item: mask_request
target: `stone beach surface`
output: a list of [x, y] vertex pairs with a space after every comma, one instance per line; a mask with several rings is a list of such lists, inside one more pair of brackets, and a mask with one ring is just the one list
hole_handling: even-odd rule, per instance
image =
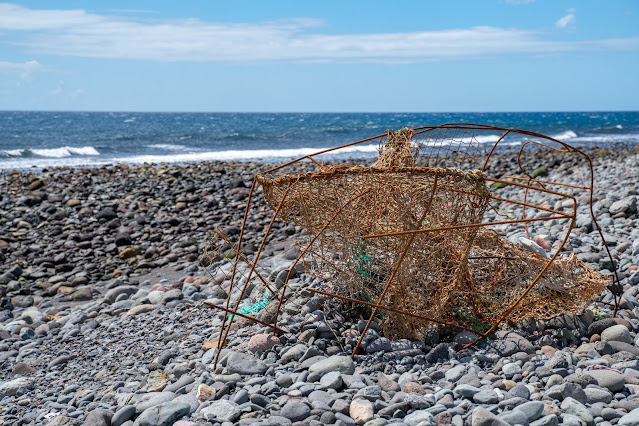
[[[262, 164], [215, 163], [0, 172], [0, 424], [101, 425], [380, 425], [639, 425], [639, 217], [637, 211], [639, 156], [635, 150], [592, 151], [596, 184], [593, 208], [617, 266], [623, 292], [619, 311], [613, 319], [609, 290], [579, 315], [567, 314], [548, 320], [528, 320], [500, 327], [490, 339], [470, 349], [456, 351], [477, 336], [469, 332], [431, 331], [420, 341], [385, 339], [374, 322], [353, 361], [349, 356], [366, 322], [348, 317], [337, 305], [302, 289], [306, 286], [319, 286], [322, 282], [299, 270], [292, 274], [289, 303], [285, 303], [277, 325], [291, 333], [273, 336], [270, 328], [237, 319], [216, 368], [213, 364], [223, 313], [203, 305], [203, 300], [222, 305], [229, 289], [226, 277], [200, 259], [214, 228], [223, 229], [233, 240], [238, 237], [253, 175], [267, 167]], [[613, 269], [588, 213], [587, 196], [570, 188], [579, 203], [577, 224], [565, 248], [604, 274]], [[304, 231], [291, 223], [276, 222], [264, 253], [262, 266], [275, 286], [280, 286], [297, 254], [293, 239]], [[523, 159], [525, 165], [546, 180], [588, 184], [588, 169], [574, 157], [532, 153]], [[568, 229], [564, 222], [551, 221], [532, 224], [530, 239], [512, 224], [493, 227], [504, 237], [542, 253], [556, 248]], [[250, 214], [243, 249], [248, 257], [254, 254], [273, 214], [257, 191]], [[517, 171], [513, 155], [496, 156], [490, 175], [500, 177]], [[542, 199], [532, 192], [529, 199], [557, 210], [572, 211], [572, 203]], [[496, 205], [485, 217], [493, 221], [516, 211], [512, 206]], [[497, 195], [513, 198], [521, 188], [492, 188]], [[268, 307], [258, 315], [268, 322]], [[247, 300], [260, 298], [254, 291]]]

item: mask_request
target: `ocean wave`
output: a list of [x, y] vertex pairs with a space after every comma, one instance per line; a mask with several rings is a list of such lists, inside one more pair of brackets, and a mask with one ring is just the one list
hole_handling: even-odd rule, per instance
[[175, 151], [180, 150], [187, 149], [187, 147], [183, 145], [175, 144], [152, 144], [150, 145], [146, 145], [146, 147], [164, 150], [168, 150]]
[[30, 148], [24, 149], [4, 150], [0, 151], [4, 156], [13, 157], [34, 157], [57, 158], [62, 158], [74, 156], [97, 156], [101, 154], [92, 146], [78, 147], [72, 147], [66, 146], [57, 148], [41, 149]]
[[244, 141], [251, 141], [260, 140], [265, 137], [252, 133], [245, 133], [232, 131], [228, 133], [220, 136], [219, 138], [223, 140], [228, 140], [235, 141], [233, 140]]
[[555, 135], [553, 135], [551, 137], [558, 140], [563, 141], [570, 139], [576, 138], [577, 134], [573, 131], [569, 130]]
[[581, 136], [574, 139], [578, 142], [598, 143], [631, 142], [639, 142], [639, 134], [635, 133], [627, 133], [625, 134], [609, 134], [594, 136]]
[[493, 143], [498, 141], [501, 136], [503, 136], [503, 134], [501, 135], [475, 135], [474, 138], [477, 142], [481, 144], [484, 143]]
[[[298, 148], [296, 149], [264, 150], [236, 150], [216, 151], [170, 155], [141, 155], [129, 157], [117, 158], [113, 159], [114, 162], [141, 163], [180, 162], [207, 161], [227, 161], [231, 160], [236, 161], [273, 159], [278, 158], [296, 158], [310, 155], [328, 148]], [[378, 153], [377, 145], [362, 145], [346, 147], [323, 154], [324, 155], [338, 155], [360, 153], [364, 154], [369, 153]]]

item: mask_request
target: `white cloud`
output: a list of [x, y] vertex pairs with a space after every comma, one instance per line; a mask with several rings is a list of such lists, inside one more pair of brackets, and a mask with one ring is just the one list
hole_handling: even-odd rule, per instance
[[[144, 20], [89, 13], [83, 10], [34, 10], [10, 4], [0, 4], [0, 29], [11, 35], [4, 41], [46, 54], [101, 58], [131, 59], [161, 61], [254, 62], [284, 61], [291, 62], [388, 62], [399, 63], [466, 59], [485, 56], [547, 54], [593, 49], [639, 49], [639, 37], [577, 41], [548, 40], [543, 32], [517, 29], [481, 26], [447, 30], [386, 33], [332, 34], [310, 29], [323, 24], [314, 18], [258, 23], [226, 23], [206, 22], [198, 19], [176, 20]], [[571, 13], [558, 21], [557, 26], [565, 27], [575, 20]]]
[[576, 10], [573, 8], [566, 11], [568, 14], [556, 21], [555, 25], [557, 28], [564, 29], [571, 27], [574, 27], [576, 24], [576, 14], [575, 16]]
[[158, 14], [159, 12], [154, 10], [142, 9], [107, 9], [106, 12], [122, 14]]
[[21, 63], [17, 63], [4, 61], [0, 61], [0, 73], [18, 74], [22, 80], [27, 80], [31, 77], [32, 73], [41, 68], [41, 64], [35, 60], [31, 60], [26, 62]]
[[60, 95], [64, 92], [65, 86], [65, 84], [63, 80], [59, 80], [57, 88], [51, 91], [50, 94], [55, 96]]

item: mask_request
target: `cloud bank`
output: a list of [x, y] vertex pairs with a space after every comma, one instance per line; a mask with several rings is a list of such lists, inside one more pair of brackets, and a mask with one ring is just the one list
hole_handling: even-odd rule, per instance
[[[208, 22], [197, 19], [177, 20], [132, 19], [127, 17], [95, 14], [80, 10], [37, 10], [7, 3], [0, 3], [0, 31], [5, 32], [5, 42], [26, 48], [33, 52], [56, 55], [96, 58], [129, 59], [160, 61], [190, 61], [250, 63], [261, 62], [371, 62], [406, 63], [455, 60], [486, 56], [541, 55], [591, 50], [639, 50], [639, 37], [568, 41], [550, 39], [548, 34], [539, 31], [483, 26], [435, 31], [347, 34], [320, 33], [317, 29], [323, 23], [313, 19], [296, 19], [284, 21], [256, 23], [224, 23]], [[574, 22], [574, 14], [569, 14], [555, 23], [557, 27], [564, 28]]]
[[31, 76], [31, 74], [41, 68], [41, 64], [35, 60], [32, 60], [22, 63], [9, 62], [5, 61], [0, 61], [0, 73], [15, 74], [19, 74], [21, 79], [26, 80]]

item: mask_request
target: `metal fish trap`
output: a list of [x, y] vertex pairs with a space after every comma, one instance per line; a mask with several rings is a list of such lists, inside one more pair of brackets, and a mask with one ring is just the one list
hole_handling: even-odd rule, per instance
[[[249, 281], [255, 269], [275, 219], [293, 222], [307, 230], [310, 236], [299, 240], [300, 251], [280, 289], [269, 289], [273, 296], [271, 326], [275, 329], [292, 271], [302, 259], [310, 267], [309, 272], [325, 280], [327, 288], [307, 290], [367, 308], [368, 325], [376, 317], [389, 337], [419, 337], [425, 328], [440, 325], [476, 332], [483, 339], [505, 320], [517, 321], [529, 317], [545, 319], [569, 312], [578, 312], [607, 286], [608, 280], [572, 255], [561, 259], [557, 257], [566, 243], [576, 220], [577, 202], [574, 193], [586, 190], [592, 200], [593, 181], [591, 161], [585, 153], [562, 142], [532, 132], [472, 124], [449, 124], [438, 126], [399, 130], [310, 155], [256, 176], [251, 192], [260, 184], [265, 201], [274, 209], [273, 219], [255, 256], [248, 263], [250, 271], [238, 298], [231, 302], [231, 292], [224, 309], [231, 314], [223, 322], [219, 345], [223, 345]], [[527, 145], [582, 156], [590, 165], [590, 180], [584, 184], [544, 181], [523, 168], [520, 159]], [[537, 253], [503, 238], [492, 228], [499, 226], [521, 226], [529, 236], [529, 227], [546, 221], [564, 221], [568, 232], [550, 257]], [[324, 165], [315, 158], [331, 151], [372, 141], [379, 140], [379, 158], [370, 165]], [[487, 165], [499, 145], [511, 143], [515, 135], [520, 147], [517, 157], [521, 175], [496, 178], [486, 176]], [[506, 204], [517, 207], [520, 215], [502, 220], [486, 220], [487, 211]], [[283, 174], [283, 169], [308, 159], [318, 166], [315, 171]], [[549, 201], [568, 201], [570, 212], [551, 208]], [[491, 132], [492, 143], [482, 143], [476, 132]], [[236, 280], [237, 255], [230, 279], [231, 290]], [[542, 196], [543, 203], [528, 201], [534, 192]], [[500, 193], [501, 186], [518, 189], [515, 193]], [[241, 253], [242, 232], [237, 247]]]

